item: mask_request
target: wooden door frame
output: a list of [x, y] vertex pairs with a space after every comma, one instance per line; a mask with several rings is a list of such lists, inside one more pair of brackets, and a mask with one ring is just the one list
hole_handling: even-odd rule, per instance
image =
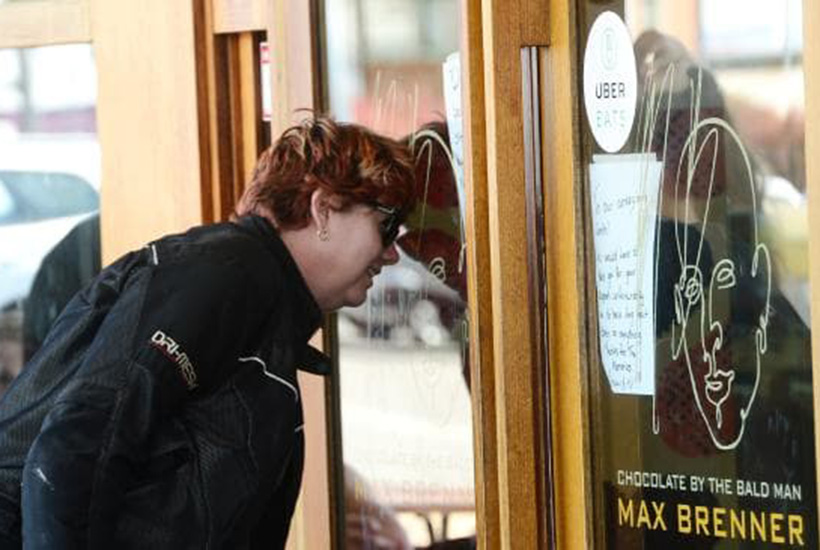
[[567, 0], [551, 0], [552, 11], [549, 23], [552, 41], [542, 55], [543, 70], [543, 142], [545, 193], [545, 232], [547, 240], [547, 263], [549, 347], [552, 406], [553, 457], [555, 485], [556, 537], [558, 548], [591, 548], [590, 448], [588, 418], [587, 305], [585, 287], [585, 241], [582, 174], [579, 164], [581, 156], [578, 93], [579, 51], [575, 1]]
[[[467, 63], [469, 72], [479, 65], [483, 74], [483, 94], [471, 71], [464, 75], [471, 88], [468, 113], [474, 193], [468, 207], [473, 208], [474, 280], [470, 298], [483, 322], [474, 322], [473, 379], [481, 382], [473, 387], [475, 406], [478, 505], [480, 510], [479, 543], [484, 548], [546, 548], [556, 541], [557, 548], [578, 548], [586, 546], [586, 525], [579, 510], [585, 510], [582, 378], [583, 298], [576, 214], [580, 201], [576, 164], [578, 153], [576, 132], [574, 23], [572, 2], [554, 0], [506, 2], [487, 0], [468, 3], [472, 10], [481, 10], [481, 31], [475, 31], [477, 17], [468, 15], [469, 58], [479, 58], [474, 51], [481, 50], [484, 62]], [[533, 245], [528, 239], [526, 183], [521, 48], [539, 46], [539, 69], [544, 97], [540, 103], [546, 261], [548, 343], [540, 342], [538, 301], [533, 285], [525, 285], [536, 266], [529, 253]], [[552, 403], [549, 431], [554, 440], [552, 459], [556, 473], [554, 487], [545, 486], [550, 466], [541, 425], [545, 401]], [[551, 504], [556, 512], [554, 532], [550, 532], [547, 514]], [[540, 361], [539, 344], [546, 344], [549, 366]], [[486, 203], [486, 226], [482, 219]], [[488, 415], [487, 404], [495, 405]]]
[[[818, 493], [820, 494], [820, 430], [820, 290], [820, 221], [820, 34], [820, 0], [803, 0], [804, 33], [804, 51], [803, 56], [805, 99], [805, 141], [806, 179], [808, 203], [809, 249], [809, 261], [811, 297], [811, 316], [813, 329], [811, 338], [814, 411], [815, 457]], [[807, 71], [805, 67], [814, 67], [815, 71]]]
[[485, 97], [482, 10], [481, 1], [462, 1], [462, 98], [465, 141], [465, 175], [467, 204], [465, 224], [467, 243], [467, 255], [470, 370], [475, 474], [475, 493], [478, 549], [500, 548], [501, 528], [498, 508], [499, 498], [496, 434], [496, 404], [492, 330], [493, 326], [492, 294], [489, 282], [490, 266], [489, 212], [487, 184]]
[[89, 0], [39, 0], [0, 5], [0, 48], [22, 48], [52, 45], [90, 42], [92, 38]]

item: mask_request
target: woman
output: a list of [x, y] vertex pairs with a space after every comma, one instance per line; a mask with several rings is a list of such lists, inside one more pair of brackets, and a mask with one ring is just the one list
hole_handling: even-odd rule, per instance
[[393, 243], [401, 223], [415, 202], [410, 154], [399, 144], [360, 127], [317, 117], [289, 130], [262, 157], [232, 222], [194, 228], [185, 233], [162, 238], [112, 264], [68, 304], [43, 345], [0, 402], [0, 548], [283, 548], [301, 479], [303, 452], [302, 415], [296, 368], [327, 373], [326, 358], [306, 344], [327, 311], [362, 303], [375, 275], [399, 258]]

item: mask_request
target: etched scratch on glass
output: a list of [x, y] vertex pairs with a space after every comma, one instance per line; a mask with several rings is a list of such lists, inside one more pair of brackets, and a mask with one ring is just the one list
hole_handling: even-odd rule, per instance
[[393, 77], [387, 71], [377, 71], [373, 76], [370, 98], [364, 105], [372, 107], [362, 119], [374, 130], [404, 141], [412, 151], [417, 182], [418, 206], [406, 222], [397, 241], [402, 256], [398, 264], [385, 269], [383, 277], [370, 291], [362, 316], [366, 320], [367, 346], [421, 347], [423, 354], [408, 350], [406, 358], [414, 380], [414, 399], [422, 401], [432, 420], [443, 426], [454, 420], [453, 384], [466, 386], [460, 375], [465, 360], [462, 323], [465, 307], [462, 285], [465, 266], [464, 228], [460, 211], [461, 203], [455, 203], [457, 164], [448, 142], [447, 125], [441, 121], [422, 124], [428, 99], [422, 98], [419, 84], [407, 78]]

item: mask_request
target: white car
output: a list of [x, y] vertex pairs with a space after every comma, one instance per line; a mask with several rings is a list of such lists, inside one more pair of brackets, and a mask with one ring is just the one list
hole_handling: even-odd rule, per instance
[[0, 171], [0, 311], [16, 307], [25, 299], [29, 292], [37, 270], [46, 254], [79, 223], [99, 210], [99, 193], [84, 179], [76, 175], [56, 172], [14, 171]]

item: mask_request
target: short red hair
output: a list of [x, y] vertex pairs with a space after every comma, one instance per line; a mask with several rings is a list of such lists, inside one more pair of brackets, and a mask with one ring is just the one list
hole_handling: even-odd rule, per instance
[[341, 201], [340, 211], [356, 204], [378, 204], [397, 209], [398, 220], [403, 220], [415, 205], [416, 199], [412, 158], [408, 148], [397, 141], [377, 134], [359, 125], [339, 123], [327, 117], [309, 118], [284, 132], [275, 144], [263, 153], [257, 163], [251, 182], [237, 205], [236, 212], [238, 216], [253, 213], [272, 216], [279, 228], [296, 230], [309, 224], [311, 196], [316, 189], [322, 189]]

